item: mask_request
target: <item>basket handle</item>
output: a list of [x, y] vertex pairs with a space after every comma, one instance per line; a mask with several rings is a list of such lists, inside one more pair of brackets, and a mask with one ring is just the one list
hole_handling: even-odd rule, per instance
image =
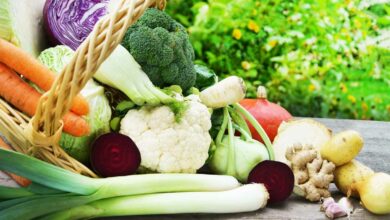
[[[58, 144], [61, 134], [63, 125], [62, 118], [69, 111], [73, 99], [93, 76], [93, 75], [102, 63], [118, 45], [122, 40], [127, 30], [144, 12], [148, 7], [156, 7], [163, 9], [166, 4], [166, 0], [122, 0], [117, 7], [116, 12], [110, 14], [99, 21], [95, 26], [92, 32], [76, 51], [69, 64], [64, 68], [56, 79], [50, 90], [41, 97], [36, 113], [25, 130], [26, 137], [30, 140], [36, 151], [45, 150], [52, 154], [61, 154], [64, 160], [69, 160], [69, 156], [59, 148]], [[45, 160], [49, 158], [40, 158]], [[49, 161], [54, 159], [50, 157]]]

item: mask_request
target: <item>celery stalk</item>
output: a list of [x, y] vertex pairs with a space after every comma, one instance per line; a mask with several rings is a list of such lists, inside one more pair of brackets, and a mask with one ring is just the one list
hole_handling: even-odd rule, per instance
[[170, 193], [130, 196], [113, 198], [96, 201], [88, 204], [52, 214], [40, 219], [53, 219], [57, 220], [74, 219], [87, 219], [99, 217], [118, 216], [145, 215], [168, 214], [199, 213], [232, 213], [254, 211], [259, 209], [265, 207], [269, 196], [268, 192], [262, 184], [248, 184], [232, 190], [220, 192], [196, 192]]

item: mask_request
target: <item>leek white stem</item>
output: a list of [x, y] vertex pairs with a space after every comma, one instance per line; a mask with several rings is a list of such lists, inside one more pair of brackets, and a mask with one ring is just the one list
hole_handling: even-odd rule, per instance
[[43, 219], [67, 220], [70, 219], [86, 219], [99, 217], [116, 216], [145, 215], [168, 214], [197, 213], [231, 213], [255, 211], [266, 206], [269, 195], [263, 184], [248, 184], [232, 190], [220, 192], [199, 192], [171, 193], [144, 195], [135, 196], [119, 197], [96, 201], [89, 204], [62, 211], [47, 216]]

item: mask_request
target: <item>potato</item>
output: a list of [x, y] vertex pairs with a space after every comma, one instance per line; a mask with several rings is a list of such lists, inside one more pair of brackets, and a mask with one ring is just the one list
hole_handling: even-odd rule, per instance
[[376, 173], [368, 178], [356, 184], [356, 188], [359, 193], [362, 205], [371, 212], [375, 214], [390, 214], [390, 175], [385, 173]]
[[340, 166], [349, 162], [356, 157], [361, 150], [363, 145], [363, 139], [359, 133], [353, 130], [348, 130], [339, 133], [335, 135], [326, 143], [321, 147], [321, 154], [322, 158], [334, 163], [336, 166]]
[[364, 180], [374, 174], [374, 171], [370, 169], [370, 168], [355, 160], [353, 160], [348, 163], [344, 165], [337, 167], [336, 168], [334, 172], [334, 181], [338, 189], [346, 195], [348, 195], [348, 191], [350, 190], [351, 196], [357, 197], [358, 199], [359, 195], [356, 190], [353, 190], [353, 184]]

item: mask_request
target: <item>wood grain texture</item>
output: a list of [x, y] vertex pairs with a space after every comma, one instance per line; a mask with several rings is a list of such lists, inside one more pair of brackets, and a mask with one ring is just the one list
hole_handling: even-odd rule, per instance
[[[266, 219], [270, 220], [283, 219], [314, 220], [327, 219], [323, 212], [319, 212], [320, 204], [316, 203], [309, 203], [302, 199], [296, 196], [292, 196], [288, 201], [282, 204], [270, 206], [262, 210], [256, 212], [232, 214], [220, 214], [216, 215], [208, 214], [193, 214], [177, 215], [141, 216], [110, 218], [104, 218], [107, 220], [121, 220], [128, 219], [133, 220], [137, 219], [150, 220], [179, 219], [187, 220], [208, 219], [228, 220], [235, 219]], [[361, 133], [364, 139], [365, 143], [362, 151], [359, 155], [357, 159], [377, 171], [390, 173], [390, 144], [390, 122], [363, 121], [353, 120], [315, 119], [323, 123], [335, 132], [337, 132], [348, 129], [354, 129]], [[356, 209], [350, 219], [357, 220], [381, 220], [390, 219], [390, 215], [384, 216], [376, 216], [366, 211], [359, 205], [359, 201], [353, 200]], [[16, 184], [0, 172], [0, 184], [4, 185], [15, 186]], [[343, 197], [333, 184], [331, 187], [332, 195], [337, 198]], [[345, 220], [348, 218], [340, 218]]]

